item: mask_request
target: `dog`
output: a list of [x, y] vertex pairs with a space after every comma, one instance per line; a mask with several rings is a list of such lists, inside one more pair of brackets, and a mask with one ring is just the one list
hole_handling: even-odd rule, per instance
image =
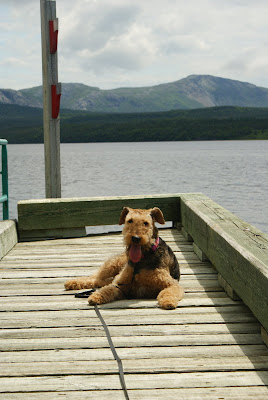
[[123, 232], [125, 247], [125, 252], [117, 256], [112, 257], [103, 264], [95, 275], [68, 280], [65, 284], [66, 290], [100, 288], [91, 294], [88, 299], [89, 305], [98, 305], [122, 299], [145, 298], [157, 298], [159, 306], [164, 309], [173, 309], [177, 307], [179, 300], [181, 300], [184, 292], [179, 283], [180, 275], [180, 270], [178, 262], [173, 252], [163, 239], [159, 237], [157, 228], [154, 223], [165, 224], [163, 213], [159, 208], [155, 207], [147, 210], [124, 207], [121, 213], [119, 221], [120, 225], [124, 224]]

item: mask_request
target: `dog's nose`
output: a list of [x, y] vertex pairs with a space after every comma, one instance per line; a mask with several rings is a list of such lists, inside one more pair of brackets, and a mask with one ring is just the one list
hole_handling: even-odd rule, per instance
[[139, 243], [141, 239], [139, 236], [132, 236], [132, 242], [135, 244], [139, 244]]

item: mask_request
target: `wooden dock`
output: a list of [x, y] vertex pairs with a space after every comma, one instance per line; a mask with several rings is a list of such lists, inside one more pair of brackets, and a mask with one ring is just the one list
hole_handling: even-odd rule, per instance
[[[77, 238], [21, 242], [15, 243], [14, 223], [6, 222], [0, 237], [3, 258], [0, 262], [0, 291], [1, 295], [0, 310], [0, 400], [27, 399], [95, 399], [124, 400], [125, 396], [120, 384], [117, 364], [113, 357], [103, 328], [93, 308], [87, 305], [86, 299], [75, 298], [74, 293], [64, 291], [63, 282], [70, 277], [87, 275], [96, 270], [106, 258], [123, 250], [122, 237], [119, 233]], [[186, 293], [176, 310], [167, 311], [158, 308], [156, 300], [126, 300], [103, 305], [99, 309], [109, 329], [118, 354], [122, 361], [130, 400], [147, 399], [184, 399], [191, 400], [248, 399], [261, 400], [268, 399], [268, 349], [263, 342], [266, 333], [264, 329], [261, 338], [261, 324], [242, 300], [232, 300], [219, 284], [218, 272], [199, 247], [187, 239], [193, 239], [187, 232], [176, 229], [163, 229], [160, 234], [175, 252], [181, 267], [181, 283]], [[221, 284], [228, 290], [228, 285], [220, 275]]]

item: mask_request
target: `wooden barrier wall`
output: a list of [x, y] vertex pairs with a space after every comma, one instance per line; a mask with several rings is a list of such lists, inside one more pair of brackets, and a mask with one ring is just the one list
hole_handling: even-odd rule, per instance
[[180, 197], [181, 203], [181, 217], [182, 225], [191, 237], [196, 245], [211, 262], [225, 281], [224, 286], [227, 283], [251, 310], [261, 323], [264, 328], [268, 331], [268, 236], [231, 213], [210, 199], [206, 196], [183, 195]]
[[13, 248], [18, 241], [18, 239], [16, 225], [15, 221], [11, 220], [6, 220], [4, 221], [0, 221], [0, 260]]
[[134, 196], [130, 197], [126, 196], [118, 197], [92, 198], [52, 199], [21, 201], [18, 204], [18, 223], [20, 240], [27, 240], [36, 238], [55, 237], [82, 236], [85, 235], [85, 226], [114, 225], [118, 224], [121, 211], [126, 206], [134, 208], [152, 208], [156, 206], [162, 210], [166, 221], [171, 221], [178, 222], [180, 219], [180, 208], [179, 195], [156, 195], [154, 196]]

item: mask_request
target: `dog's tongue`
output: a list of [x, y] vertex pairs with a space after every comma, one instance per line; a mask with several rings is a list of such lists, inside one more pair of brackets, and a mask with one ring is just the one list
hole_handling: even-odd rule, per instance
[[140, 245], [131, 244], [130, 251], [130, 257], [132, 261], [132, 262], [136, 263], [139, 262], [142, 256], [141, 247]]

